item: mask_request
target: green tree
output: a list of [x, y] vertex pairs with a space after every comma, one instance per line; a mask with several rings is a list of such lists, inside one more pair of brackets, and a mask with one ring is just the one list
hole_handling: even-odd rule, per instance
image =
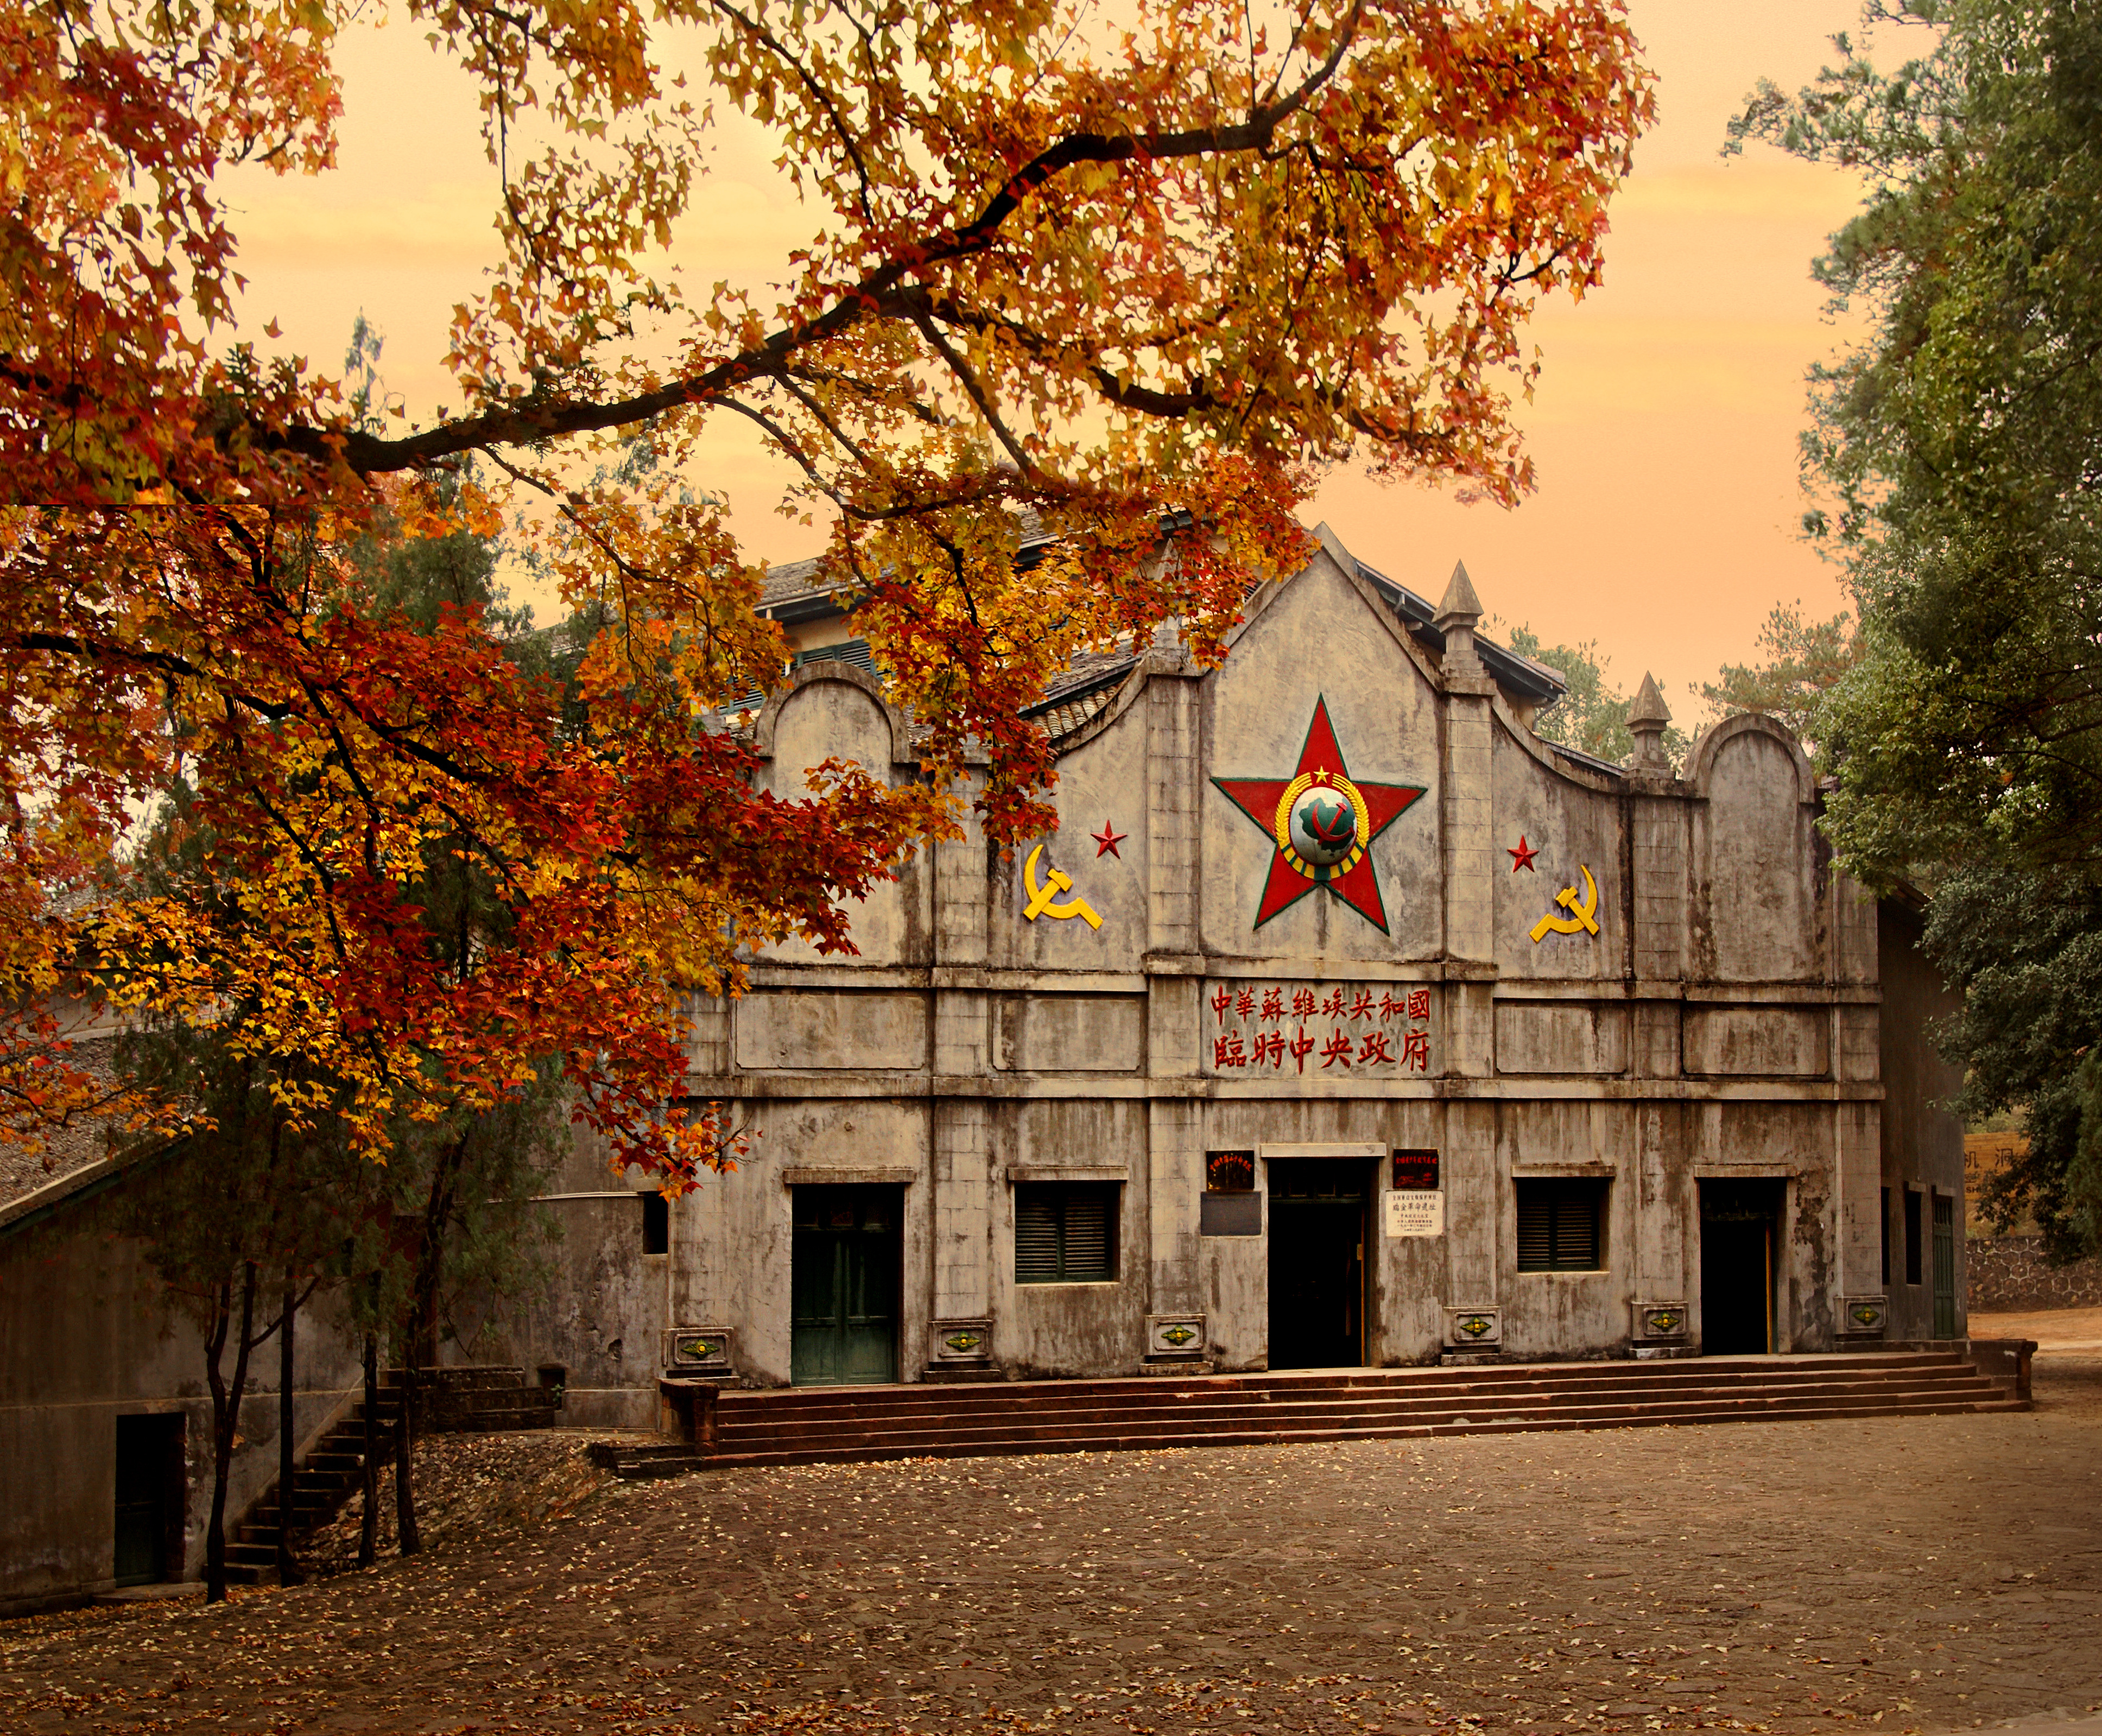
[[[365, 1332], [368, 1417], [377, 1410], [376, 1364], [379, 1336], [391, 1335], [401, 1373], [402, 1412], [394, 1442], [397, 1547], [406, 1555], [421, 1548], [414, 1495], [414, 1445], [423, 1371], [438, 1362], [451, 1295], [509, 1295], [546, 1279], [552, 1220], [528, 1204], [560, 1157], [566, 1105], [558, 1057], [547, 1056], [501, 1100], [452, 1091], [435, 1061], [397, 1114], [386, 1173], [366, 1178], [370, 1226], [359, 1244], [358, 1275], [350, 1286], [351, 1311]], [[441, 538], [401, 538], [383, 516], [353, 556], [363, 578], [357, 591], [373, 615], [433, 635], [451, 618], [472, 617], [517, 667], [574, 695], [574, 680], [591, 634], [588, 622], [536, 633], [530, 609], [508, 605], [498, 579], [502, 550], [494, 538], [463, 531]], [[490, 945], [510, 941], [511, 908], [465, 840], [439, 837], [424, 845], [417, 918], [464, 981]], [[360, 318], [347, 360], [360, 403], [384, 396], [376, 371], [380, 342]], [[361, 1555], [370, 1555], [377, 1517], [369, 1450]], [[581, 728], [583, 711], [572, 702], [562, 708], [557, 729]]]
[[1776, 604], [1761, 630], [1756, 644], [1767, 655], [1763, 662], [1723, 665], [1715, 682], [1702, 684], [1702, 698], [1717, 713], [1759, 712], [1776, 718], [1807, 743], [1815, 743], [1817, 709], [1824, 696], [1857, 661], [1859, 644], [1850, 612], [1843, 611], [1822, 622], [1805, 619], [1800, 600], [1791, 604]]
[[[284, 1105], [288, 1095], [311, 1098], [315, 1081], [292, 1078], [256, 1056], [232, 1056], [218, 1031], [166, 1025], [128, 1033], [119, 1048], [127, 1075], [188, 1096], [199, 1111], [191, 1130], [170, 1147], [144, 1154], [127, 1178], [118, 1221], [137, 1240], [179, 1310], [193, 1318], [202, 1335], [206, 1384], [212, 1402], [212, 1491], [206, 1539], [206, 1599], [221, 1601], [227, 1594], [226, 1531], [229, 1481], [255, 1352], [289, 1331], [295, 1315], [329, 1275], [349, 1230], [359, 1166], [339, 1142], [295, 1129]], [[289, 1354], [281, 1360], [281, 1377], [291, 1374]]]
[[[2102, 1231], [2102, 1087], [2093, 1058], [2102, 1015], [2102, 8], [2090, 0], [1913, 0], [1868, 8], [1869, 32], [1919, 25], [1911, 58], [1879, 71], [1866, 41], [1835, 38], [1839, 60], [1793, 97], [1762, 83], [1731, 127], [1732, 149], [1750, 139], [1861, 174], [1865, 200], [1815, 266], [1838, 306], [1870, 315], [1870, 334], [1834, 363], [1814, 370], [1805, 467], [1817, 497], [1806, 525], [1845, 561], [1860, 623], [1856, 659], [1817, 706], [1815, 724], [1838, 779], [1825, 821], [1843, 866], [1873, 885], [1910, 878], [1936, 893], [1928, 945], [1968, 1006], [1949, 1041], [1969, 1074], [1961, 1107], [1971, 1115], [2024, 1105], [2032, 1155], [1998, 1202], [2008, 1212], [2028, 1205], [2059, 1255], [2096, 1247]], [[2040, 1019], [2034, 996], [2048, 990], [2056, 1012]]]
[[[1625, 764], [1634, 751], [1634, 737], [1627, 723], [1633, 698], [1607, 682], [1604, 668], [1611, 658], [1601, 657], [1596, 640], [1573, 645], [1546, 646], [1528, 625], [1510, 628], [1507, 639], [1511, 649], [1557, 670], [1568, 684], [1566, 695], [1541, 715], [1534, 726], [1540, 736], [1615, 764]], [[1683, 760], [1688, 742], [1683, 733], [1675, 725], [1665, 731], [1664, 749], [1675, 765]]]

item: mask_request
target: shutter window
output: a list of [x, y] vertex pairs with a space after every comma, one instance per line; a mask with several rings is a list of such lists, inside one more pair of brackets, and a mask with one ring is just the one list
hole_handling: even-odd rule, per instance
[[1608, 1182], [1587, 1178], [1530, 1178], [1516, 1180], [1518, 1269], [1520, 1272], [1603, 1270], [1603, 1229]]
[[1018, 1188], [1016, 1203], [1016, 1277], [1021, 1283], [1056, 1282], [1058, 1276], [1060, 1230], [1059, 1214], [1049, 1188]]
[[1518, 1260], [1520, 1271], [1552, 1269], [1553, 1242], [1553, 1213], [1547, 1194], [1536, 1185], [1520, 1180], [1517, 1185]]
[[1015, 1201], [1015, 1268], [1018, 1283], [1105, 1282], [1115, 1282], [1118, 1184], [1027, 1184], [1017, 1185]]

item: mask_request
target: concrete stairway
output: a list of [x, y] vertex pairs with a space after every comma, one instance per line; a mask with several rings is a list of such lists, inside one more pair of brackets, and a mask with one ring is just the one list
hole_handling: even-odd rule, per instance
[[[501, 1432], [553, 1427], [561, 1398], [554, 1389], [526, 1384], [522, 1371], [515, 1367], [473, 1366], [420, 1371], [419, 1433]], [[295, 1496], [295, 1539], [332, 1521], [361, 1486], [364, 1404], [361, 1397], [330, 1428], [300, 1464]], [[230, 1529], [227, 1551], [230, 1583], [254, 1584], [275, 1583], [279, 1523], [277, 1484], [275, 1479], [240, 1524]], [[384, 1498], [392, 1499], [392, 1481], [386, 1479], [401, 1410], [401, 1373], [390, 1369], [381, 1376], [377, 1437]]]
[[[333, 1424], [299, 1464], [295, 1494], [295, 1539], [332, 1521], [362, 1485], [365, 1404], [361, 1396]], [[276, 1583], [279, 1526], [278, 1484], [275, 1479], [240, 1524], [230, 1530], [227, 1547], [228, 1580], [234, 1584]], [[391, 1370], [382, 1376], [376, 1416], [377, 1459], [383, 1467], [391, 1460], [401, 1410], [400, 1374]]]
[[681, 1443], [602, 1443], [596, 1455], [624, 1479], [675, 1475], [693, 1469], [809, 1462], [1311, 1442], [1727, 1421], [1825, 1419], [2025, 1410], [2029, 1405], [1954, 1353], [1923, 1352], [1386, 1370], [1352, 1369], [1219, 1376], [792, 1389], [721, 1394], [712, 1456]]

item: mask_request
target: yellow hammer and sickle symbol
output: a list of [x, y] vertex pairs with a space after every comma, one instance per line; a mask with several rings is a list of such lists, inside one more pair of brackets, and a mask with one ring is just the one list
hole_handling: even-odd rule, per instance
[[1098, 931], [1102, 926], [1101, 919], [1084, 898], [1075, 897], [1061, 905], [1050, 902], [1055, 896], [1073, 890], [1073, 882], [1061, 870], [1052, 867], [1040, 888], [1036, 879], [1036, 868], [1044, 845], [1040, 844], [1031, 852], [1025, 864], [1025, 884], [1031, 897], [1022, 914], [1032, 922], [1040, 915], [1062, 919], [1080, 917]]
[[1529, 932], [1532, 941], [1537, 944], [1550, 933], [1572, 934], [1584, 930], [1596, 937], [1600, 932], [1594, 918], [1598, 901], [1598, 888], [1589, 869], [1580, 863], [1580, 870], [1585, 892], [1580, 901], [1575, 887], [1565, 887], [1556, 894], [1554, 902], [1569, 913], [1566, 917], [1542, 916]]

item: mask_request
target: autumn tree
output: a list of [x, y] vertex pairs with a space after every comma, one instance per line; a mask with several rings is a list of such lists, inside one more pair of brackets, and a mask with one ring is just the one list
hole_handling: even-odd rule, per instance
[[[445, 1070], [430, 1063], [398, 1094], [384, 1171], [366, 1179], [361, 1232], [348, 1256], [348, 1289], [352, 1313], [367, 1332], [367, 1369], [374, 1367], [379, 1333], [390, 1331], [399, 1371], [401, 1413], [393, 1439], [396, 1530], [401, 1553], [420, 1549], [413, 1474], [415, 1443], [423, 1405], [422, 1375], [438, 1363], [449, 1294], [463, 1288], [485, 1299], [511, 1295], [551, 1273], [543, 1251], [553, 1224], [529, 1202], [557, 1159], [564, 1107], [557, 1057], [526, 1056], [525, 1074], [494, 1100], [455, 1092]], [[461, 530], [443, 537], [404, 538], [384, 518], [352, 550], [361, 607], [423, 634], [438, 634], [450, 619], [472, 614], [513, 666], [550, 681], [564, 702], [552, 732], [559, 738], [584, 726], [574, 699], [589, 623], [573, 622], [536, 632], [530, 611], [506, 605], [496, 575], [501, 547], [494, 538]], [[508, 954], [515, 941], [516, 912], [461, 835], [437, 832], [424, 844], [419, 922], [432, 950], [448, 959], [453, 983], [469, 981], [484, 956]], [[379, 344], [361, 319], [350, 356], [375, 385]], [[362, 1554], [375, 1520], [369, 1464]], [[737, 1136], [725, 1130], [717, 1158], [729, 1158]], [[367, 1417], [376, 1414], [378, 1394], [368, 1375]]]
[[[1818, 496], [1809, 527], [1845, 560], [1860, 622], [1858, 658], [1818, 705], [1816, 721], [1838, 777], [1826, 822], [1845, 866], [1873, 884], [1909, 878], [1933, 889], [1926, 942], [1966, 1000], [1952, 1051], [1966, 1065], [1965, 1111], [2024, 1110], [2031, 1150], [1986, 1202], [2003, 1217], [2030, 1211], [2060, 1257], [2102, 1245], [2102, 520], [2095, 485], [2102, 455], [2102, 11], [2082, 0], [1912, 0], [1867, 8], [1874, 39], [1837, 38], [1838, 61], [1794, 96], [1762, 85], [1732, 134], [1859, 171], [1866, 197], [1816, 267], [1838, 303], [1869, 315], [1869, 336], [1815, 376], [1807, 458]], [[1878, 64], [1871, 50], [1893, 40], [1911, 56]]]
[[[721, 1153], [725, 1130], [683, 1095], [682, 994], [737, 985], [729, 937], [849, 947], [847, 908], [955, 815], [948, 794], [970, 751], [989, 763], [969, 793], [996, 842], [1048, 826], [1049, 746], [1019, 713], [1074, 650], [1177, 620], [1197, 658], [1214, 659], [1251, 584], [1304, 558], [1293, 507], [1321, 464], [1355, 458], [1384, 476], [1440, 476], [1507, 503], [1531, 483], [1510, 410], [1537, 371], [1524, 325], [1537, 298], [1599, 281], [1608, 202], [1652, 104], [1627, 21], [1611, 0], [1307, 0], [1253, 11], [1208, 0], [1138, 0], [1110, 14], [1068, 2], [664, 0], [653, 7], [412, 0], [406, 14], [478, 86], [503, 263], [462, 298], [451, 331], [458, 413], [379, 428], [345, 388], [233, 328], [237, 240], [221, 175], [237, 162], [316, 175], [330, 165], [348, 3], [0, 5], [0, 172], [15, 199], [0, 239], [0, 475], [21, 505], [0, 520], [11, 795], [0, 969], [31, 993], [86, 965], [120, 1005], [255, 1005], [254, 1043], [348, 1086], [353, 1143], [377, 1152], [390, 1117], [436, 1069], [461, 1104], [501, 1102], [554, 1055], [588, 1123], [678, 1184]], [[711, 724], [720, 706], [778, 675], [783, 645], [754, 609], [761, 580], [698, 473], [695, 443], [721, 423], [742, 426], [802, 479], [787, 504], [827, 520], [827, 569], [923, 730], [929, 779], [894, 789], [856, 768], [826, 768], [806, 799], [755, 794], [749, 745]], [[539, 557], [600, 627], [579, 674], [583, 726], [566, 730], [552, 685], [506, 661], [472, 609], [422, 630], [364, 607], [349, 549], [383, 512], [410, 537], [478, 529], [538, 501]], [[695, 294], [655, 264], [685, 215], [715, 113], [769, 133], [810, 225], [765, 297], [721, 285]], [[136, 802], [180, 768], [237, 882], [256, 889], [238, 929], [95, 888]], [[500, 944], [458, 971], [425, 921], [429, 853], [441, 839], [474, 861], [508, 912]], [[1022, 514], [1054, 537], [1051, 556], [1017, 569]], [[67, 1084], [35, 1081], [48, 1114]]]

